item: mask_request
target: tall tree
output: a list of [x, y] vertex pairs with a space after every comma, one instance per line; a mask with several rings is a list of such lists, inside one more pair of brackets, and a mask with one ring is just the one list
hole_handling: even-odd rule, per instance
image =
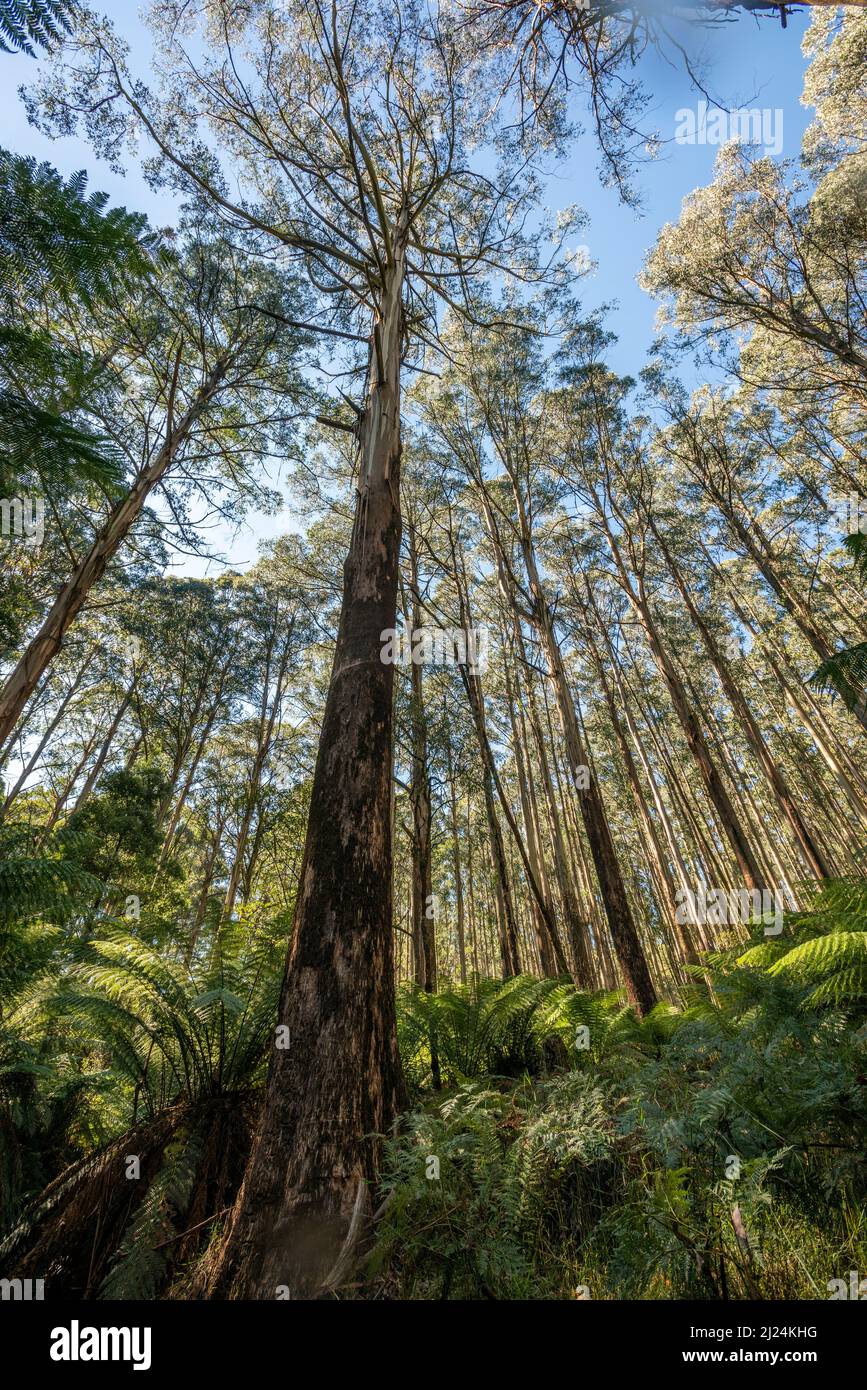
[[[77, 37], [65, 91], [54, 94], [65, 121], [83, 110], [93, 136], [116, 149], [124, 112], [149, 134], [174, 179], [197, 190], [226, 221], [302, 258], [333, 316], [319, 331], [366, 343], [366, 361], [357, 364], [362, 402], [333, 420], [357, 441], [357, 504], [352, 538], [344, 569], [343, 603], [314, 779], [302, 879], [279, 1013], [292, 1047], [274, 1050], [260, 1134], [210, 1287], [237, 1296], [273, 1297], [278, 1285], [308, 1292], [339, 1277], [366, 1211], [377, 1146], [403, 1096], [395, 1032], [392, 969], [391, 765], [393, 667], [381, 660], [382, 633], [395, 628], [400, 540], [401, 369], [408, 347], [418, 354], [436, 333], [437, 302], [463, 307], [471, 282], [498, 270], [513, 271], [535, 259], [522, 225], [537, 193], [515, 155], [505, 169], [475, 170], [469, 148], [490, 142], [498, 129], [493, 93], [482, 69], [445, 19], [412, 4], [266, 3], [249, 12], [223, 0], [187, 5], [157, 4], [170, 91], [162, 107], [129, 79], [123, 54], [106, 27], [90, 22]], [[191, 131], [208, 121], [240, 171], [250, 197], [232, 199], [210, 156], [178, 132]], [[178, 21], [188, 33], [202, 23], [205, 55], [192, 64], [176, 40]]]

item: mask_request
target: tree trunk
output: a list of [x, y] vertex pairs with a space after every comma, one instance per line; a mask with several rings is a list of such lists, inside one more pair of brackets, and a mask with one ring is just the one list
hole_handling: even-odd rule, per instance
[[44, 732], [31, 756], [26, 762], [18, 779], [7, 795], [0, 812], [0, 818], [5, 817], [10, 808], [38, 764], [43, 752], [63, 718], [71, 701], [78, 690], [93, 658], [93, 651], [89, 651], [83, 663], [76, 673], [70, 686], [62, 698], [54, 715]]
[[405, 1098], [396, 1033], [393, 962], [391, 800], [394, 667], [382, 660], [384, 631], [395, 629], [401, 524], [398, 496], [401, 448], [400, 409], [405, 228], [397, 234], [373, 331], [368, 392], [359, 427], [359, 490], [351, 545], [344, 569], [343, 603], [314, 776], [303, 865], [278, 1016], [280, 1026], [268, 1073], [261, 1124], [245, 1178], [208, 1281], [210, 1295], [258, 1299], [312, 1297], [341, 1279], [371, 1206], [368, 1186], [377, 1180], [379, 1136], [388, 1131]]
[[227, 363], [219, 361], [197, 393], [195, 401], [175, 427], [169, 418], [166, 440], [150, 464], [143, 471], [125, 497], [115, 506], [87, 552], [60, 591], [41, 627], [32, 640], [0, 693], [0, 747], [5, 743], [39, 681], [62, 644], [70, 628], [145, 505], [147, 498], [170, 467], [179, 449], [210, 401], [225, 373]]
[[[434, 994], [437, 987], [435, 908], [432, 889], [431, 786], [428, 759], [428, 738], [421, 663], [413, 660], [411, 664], [411, 694], [412, 766], [410, 792], [413, 820], [412, 862], [413, 874], [413, 937], [418, 942], [421, 970], [421, 985], [426, 993]], [[418, 582], [418, 560], [414, 529], [410, 523], [409, 542], [411, 606], [410, 617], [413, 638], [422, 625], [420, 597]], [[432, 1027], [429, 1036], [432, 1083], [435, 1090], [439, 1090], [441, 1085], [438, 1050], [435, 1033]]]
[[73, 808], [73, 814], [81, 809], [89, 798], [95, 786], [107, 759], [115, 737], [125, 714], [132, 701], [137, 678], [135, 674], [104, 738], [98, 754], [89, 772]]
[[680, 570], [655, 526], [651, 522], [651, 528], [661, 546], [663, 554], [693, 621], [707, 648], [723, 689], [742, 728], [746, 739], [770, 786], [779, 806], [790, 826], [811, 873], [819, 880], [829, 877], [829, 868], [787, 785], [782, 771], [775, 762], [747, 703], [732, 675], [728, 664], [703, 616], [699, 611]]
[[449, 791], [453, 867], [456, 901], [456, 922], [460, 978], [461, 984], [465, 986], [467, 979], [465, 917], [459, 832], [457, 814], [457, 798], [450, 735], [448, 727], [448, 721], [444, 718], [444, 723]]
[[[520, 526], [523, 557], [533, 603], [532, 622], [538, 634], [549, 670], [561, 723], [567, 758], [611, 933], [629, 1000], [643, 1016], [655, 1006], [657, 998], [644, 952], [635, 925], [597, 778], [590, 773], [562, 659], [546, 597], [538, 571], [529, 520], [518, 488], [512, 478], [512, 484]], [[489, 528], [496, 543], [496, 528], [491, 528], [490, 505], [482, 485], [482, 499]]]

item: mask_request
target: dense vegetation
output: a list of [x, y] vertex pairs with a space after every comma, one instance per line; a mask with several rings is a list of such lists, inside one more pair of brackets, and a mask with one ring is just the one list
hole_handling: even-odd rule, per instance
[[[55, 136], [81, 132], [116, 168], [132, 157], [178, 206], [177, 226], [162, 231], [49, 165], [0, 150], [0, 1130], [0, 1276], [45, 1278], [50, 1297], [631, 1298], [827, 1298], [830, 1281], [867, 1268], [864, 1141], [867, 1136], [867, 615], [865, 11], [818, 9], [805, 36], [810, 124], [797, 162], [733, 143], [649, 252], [641, 280], [662, 305], [661, 339], [629, 378], [614, 373], [606, 320], [581, 310], [576, 209], [548, 219], [543, 163], [570, 146], [566, 78], [590, 88], [606, 174], [630, 200], [641, 92], [622, 78], [632, 61], [626, 5], [526, 15], [520, 5], [427, 10], [412, 3], [152, 4], [161, 80], [149, 88], [113, 28], [81, 4], [0, 3], [0, 47], [53, 50], [25, 96], [31, 120]], [[279, 511], [288, 478], [296, 517], [248, 568], [209, 565], [213, 530]], [[591, 30], [603, 57], [584, 62]]]

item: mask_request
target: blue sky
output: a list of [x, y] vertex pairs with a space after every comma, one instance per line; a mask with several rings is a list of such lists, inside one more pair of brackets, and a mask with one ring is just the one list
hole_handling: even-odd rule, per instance
[[[637, 374], [654, 334], [655, 303], [637, 287], [636, 275], [661, 226], [677, 218], [683, 197], [712, 178], [715, 145], [674, 143], [678, 111], [695, 107], [701, 98], [682, 69], [650, 51], [639, 61], [638, 74], [652, 97], [643, 128], [657, 131], [662, 142], [658, 157], [644, 165], [638, 178], [644, 202], [640, 216], [622, 205], [615, 191], [600, 186], [596, 145], [589, 131], [577, 140], [570, 155], [550, 179], [549, 202], [552, 209], [576, 203], [586, 210], [590, 223], [574, 244], [585, 243], [597, 268], [584, 284], [585, 308], [617, 303], [607, 322], [620, 339], [611, 354], [612, 366], [622, 373]], [[672, 22], [671, 31], [700, 68], [706, 89], [725, 106], [782, 110], [783, 157], [796, 157], [810, 113], [800, 104], [804, 67], [800, 43], [808, 21], [804, 13], [791, 15], [785, 32], [777, 20], [745, 17], [707, 29]], [[0, 56], [4, 81], [0, 90], [1, 142], [14, 151], [49, 160], [65, 174], [84, 168], [90, 173], [90, 187], [106, 190], [113, 201], [147, 213], [157, 227], [174, 222], [175, 210], [170, 199], [153, 193], [132, 164], [125, 178], [116, 175], [77, 137], [52, 141], [30, 127], [17, 93], [20, 85], [32, 80], [38, 64], [23, 56]], [[258, 541], [294, 528], [290, 508], [277, 517], [256, 518], [238, 533], [216, 532], [211, 545], [240, 569], [255, 560]], [[110, 11], [118, 29], [128, 40], [146, 77], [148, 38], [139, 21], [138, 0], [115, 0]], [[189, 573], [203, 573], [202, 562], [180, 558], [177, 568]], [[576, 102], [575, 117], [581, 119], [580, 102]]]

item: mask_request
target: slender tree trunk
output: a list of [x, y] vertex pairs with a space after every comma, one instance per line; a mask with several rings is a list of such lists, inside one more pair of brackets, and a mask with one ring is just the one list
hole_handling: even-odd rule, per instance
[[600, 653], [590, 638], [588, 647], [608, 708], [609, 715], [626, 772], [637, 815], [644, 832], [649, 861], [656, 872], [660, 907], [666, 919], [669, 930], [677, 942], [680, 961], [690, 964], [698, 964], [698, 957], [688, 927], [681, 919], [677, 899], [677, 891], [670, 863], [663, 853], [656, 826], [650, 815], [636, 766]]
[[25, 764], [17, 781], [5, 799], [0, 815], [5, 816], [39, 762], [41, 756], [63, 718], [74, 696], [79, 689], [92, 660], [92, 651], [87, 656], [75, 675], [68, 689], [61, 700], [55, 714], [44, 732], [32, 754]]
[[0, 747], [8, 738], [37, 684], [63, 643], [68, 632], [91, 593], [140, 514], [149, 496], [171, 466], [180, 448], [211, 400], [225, 374], [227, 363], [221, 361], [216, 364], [199, 390], [193, 404], [175, 426], [170, 419], [164, 444], [122, 500], [116, 504], [87, 552], [60, 591], [39, 631], [33, 638], [0, 693]]
[[[758, 518], [752, 517], [746, 522], [729, 497], [724, 494], [712, 476], [703, 469], [697, 460], [693, 472], [721, 513], [731, 530], [775, 594], [780, 604], [790, 617], [821, 662], [827, 661], [833, 653], [833, 648], [816, 624], [813, 614], [796, 587], [784, 573]], [[867, 711], [856, 709], [852, 713], [863, 729], [867, 732]]]
[[93, 752], [98, 736], [95, 732], [87, 743], [79, 760], [63, 788], [56, 798], [52, 811], [41, 832], [40, 843], [44, 843], [51, 833], [62, 813], [79, 777]]
[[214, 878], [225, 822], [225, 815], [219, 814], [206, 857], [203, 877], [189, 938], [186, 955], [187, 966], [191, 963], [206, 912], [208, 899]]
[[[421, 663], [413, 660], [411, 666], [412, 769], [410, 787], [410, 799], [413, 817], [412, 854], [413, 878], [413, 933], [420, 946], [421, 983], [425, 993], [434, 994], [437, 988], [437, 975], [435, 911], [432, 888], [432, 858], [431, 829], [432, 815], [427, 726]], [[409, 615], [413, 638], [422, 625], [416, 541], [414, 526], [408, 526], [409, 546], [411, 606]], [[432, 1081], [435, 1091], [441, 1087], [438, 1049], [435, 1033], [431, 1028], [429, 1039]]]
[[540, 722], [536, 698], [529, 676], [525, 682], [530, 725], [533, 735], [548, 815], [555, 870], [566, 928], [571, 950], [575, 979], [582, 989], [592, 989], [594, 985], [593, 963], [589, 949], [587, 923], [580, 908], [567, 856], [560, 813], [552, 780], [548, 755]]
[[456, 925], [460, 978], [461, 984], [465, 985], [467, 981], [466, 939], [465, 928], [465, 916], [459, 831], [457, 812], [457, 799], [451, 742], [447, 719], [444, 719], [448, 780], [451, 829], [453, 874], [455, 886], [456, 908]]
[[655, 662], [666, 686], [688, 747], [720, 824], [728, 840], [747, 888], [760, 891], [768, 886], [752, 847], [736, 814], [724, 782], [710, 753], [699, 722], [674, 663], [662, 639], [658, 625], [651, 611], [642, 574], [638, 574], [634, 583], [623, 559], [619, 545], [605, 517], [604, 510], [600, 509], [600, 516], [614, 561], [621, 587], [642, 627]]
[[181, 790], [176, 799], [163, 840], [163, 845], [157, 867], [157, 873], [168, 860], [172, 852], [179, 823], [193, 786], [200, 762], [206, 751], [219, 708], [219, 696], [211, 705], [208, 717], [185, 777]]
[[[567, 758], [611, 933], [629, 1000], [641, 1014], [647, 1013], [658, 1001], [635, 924], [597, 778], [591, 775], [559, 646], [536, 562], [529, 522], [520, 493], [513, 480], [513, 488], [520, 524], [524, 562], [533, 602], [532, 621], [544, 651], [559, 713]], [[482, 499], [490, 529], [490, 506], [483, 486]]]
[[493, 759], [487, 735], [483, 705], [476, 676], [468, 672], [465, 678], [465, 685], [483, 765], [483, 788], [491, 851], [494, 865], [495, 906], [497, 914], [503, 979], [508, 979], [520, 973], [520, 962], [514, 906], [503, 837], [496, 809]]
[[[275, 731], [280, 714], [284, 685], [290, 657], [293, 619], [283, 637], [282, 649], [275, 676], [276, 686], [272, 696], [270, 692], [272, 648], [269, 652], [265, 669], [256, 740], [256, 751], [247, 787], [223, 911], [223, 920], [231, 918], [244, 872], [245, 856], [250, 829], [260, 793], [263, 773], [274, 741]], [[279, 617], [275, 614], [274, 642], [276, 640]]]
[[119, 727], [132, 700], [135, 688], [136, 680], [135, 676], [130, 684], [106, 734], [98, 754], [91, 767], [73, 808], [73, 814], [83, 807], [95, 787], [108, 756]]
[[776, 801], [789, 824], [810, 871], [819, 881], [829, 877], [829, 868], [786, 783], [783, 773], [773, 758], [756, 721], [705, 618], [698, 609], [680, 569], [651, 519], [650, 525], [692, 620], [700, 634], [710, 655], [724, 692], [740, 724], [746, 739], [774, 794]]
[[[529, 859], [548, 907], [548, 920], [554, 921], [549, 894], [546, 890], [544, 863], [538, 837], [538, 830], [535, 809], [532, 803], [522, 744], [522, 735], [518, 728], [515, 710], [515, 703], [507, 659], [504, 668], [506, 687], [506, 697], [512, 734], [514, 756]], [[531, 905], [532, 922], [538, 950], [542, 976], [555, 977], [558, 971], [545, 917], [534, 899]]]
[[[503, 979], [508, 979], [520, 973], [520, 961], [515, 913], [504, 842], [495, 803], [495, 787], [500, 791], [487, 733], [483, 694], [479, 674], [462, 665], [460, 669], [483, 766], [483, 789], [491, 852], [494, 866], [495, 902]], [[454, 538], [450, 537], [454, 575], [458, 592], [461, 629], [467, 631], [472, 626], [466, 574], [456, 554]]]

